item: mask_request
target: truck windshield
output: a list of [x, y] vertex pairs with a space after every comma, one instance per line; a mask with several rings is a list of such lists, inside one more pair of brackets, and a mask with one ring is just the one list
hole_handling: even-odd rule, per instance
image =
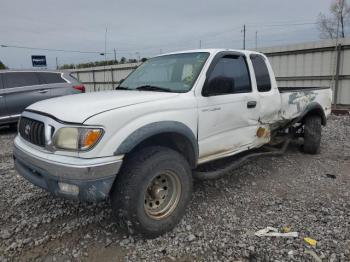
[[210, 53], [202, 52], [196, 52], [194, 53], [185, 53], [168, 55], [151, 58], [145, 62], [127, 77], [127, 78], [117, 89], [154, 91], [161, 92], [171, 92], [180, 93], [187, 92], [192, 88]]

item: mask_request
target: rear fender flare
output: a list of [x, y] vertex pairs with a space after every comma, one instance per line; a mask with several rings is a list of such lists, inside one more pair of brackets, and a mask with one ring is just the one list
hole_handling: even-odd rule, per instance
[[299, 122], [303, 120], [306, 116], [312, 114], [319, 115], [321, 118], [321, 122], [323, 126], [326, 126], [327, 122], [327, 119], [324, 110], [320, 104], [316, 102], [313, 102], [306, 106], [306, 107], [302, 113], [297, 119], [298, 120], [294, 122]]

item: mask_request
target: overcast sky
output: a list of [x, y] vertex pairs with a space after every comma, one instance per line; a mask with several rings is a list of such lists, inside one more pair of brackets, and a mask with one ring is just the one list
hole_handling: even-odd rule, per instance
[[243, 24], [247, 24], [247, 48], [255, 48], [255, 32], [258, 31], [258, 47], [317, 40], [319, 36], [315, 23], [319, 12], [328, 12], [331, 0], [201, 0], [178, 0], [174, 1], [158, 0], [137, 1], [133, 0], [102, 0], [98, 1], [86, 0], [61, 0], [57, 1], [39, 0], [1, 0], [0, 7], [0, 44], [29, 47], [83, 51], [93, 53], [82, 53], [19, 49], [7, 47], [0, 47], [0, 59], [10, 68], [31, 68], [31, 55], [46, 55], [49, 67], [54, 68], [56, 56], [59, 64], [95, 61], [105, 59], [97, 52], [104, 52], [105, 46], [105, 32], [107, 26], [107, 59], [113, 59], [113, 49], [116, 48], [118, 58], [124, 56], [128, 58], [147, 57], [163, 52], [198, 48], [200, 39], [203, 48], [208, 47], [242, 48], [242, 35], [241, 31]]

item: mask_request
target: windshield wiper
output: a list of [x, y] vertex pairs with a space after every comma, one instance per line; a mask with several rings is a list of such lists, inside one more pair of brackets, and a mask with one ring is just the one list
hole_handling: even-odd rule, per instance
[[149, 85], [143, 85], [138, 87], [135, 89], [140, 90], [144, 90], [155, 91], [168, 92], [172, 92], [172, 90], [167, 88], [157, 86]]
[[114, 89], [119, 90], [117, 89], [122, 90], [132, 90], [127, 87], [122, 86], [118, 86]]

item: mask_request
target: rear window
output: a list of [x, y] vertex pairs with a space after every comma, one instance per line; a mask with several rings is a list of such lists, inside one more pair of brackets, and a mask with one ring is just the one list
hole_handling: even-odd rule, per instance
[[60, 83], [65, 83], [66, 81], [61, 77], [61, 73], [51, 73], [41, 72], [39, 73], [38, 73], [40, 78], [43, 82], [47, 84]]
[[256, 78], [257, 84], [257, 88], [259, 92], [267, 92], [271, 90], [271, 81], [268, 69], [266, 65], [265, 60], [262, 56], [258, 55], [251, 55], [251, 59], [253, 66]]
[[0, 89], [2, 89], [3, 88], [2, 75], [1, 73], [0, 75]]
[[12, 88], [16, 87], [29, 86], [42, 84], [35, 72], [10, 72], [3, 75], [5, 76], [5, 80], [7, 84], [7, 88]]

